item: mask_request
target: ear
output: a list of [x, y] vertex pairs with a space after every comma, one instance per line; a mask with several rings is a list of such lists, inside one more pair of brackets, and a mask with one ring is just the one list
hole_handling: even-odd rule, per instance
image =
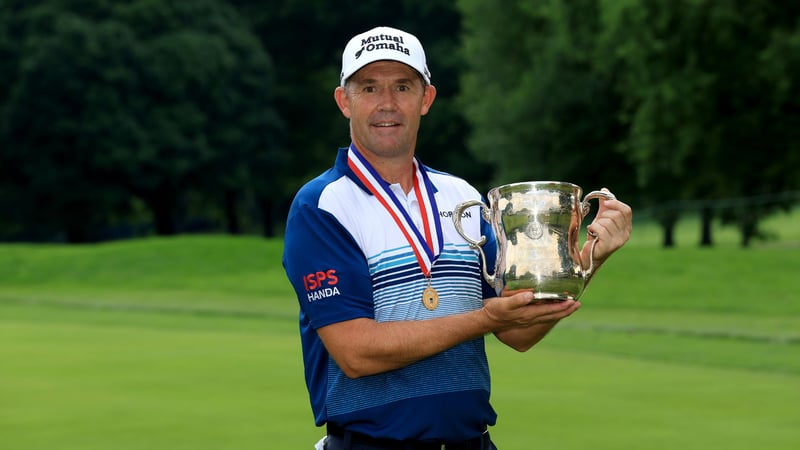
[[423, 95], [423, 100], [420, 112], [423, 116], [427, 114], [430, 108], [433, 103], [436, 96], [436, 88], [432, 85], [425, 85], [425, 91]]
[[344, 88], [340, 86], [335, 88], [334, 96], [335, 100], [340, 110], [345, 117], [349, 119], [350, 117], [349, 99], [347, 96]]

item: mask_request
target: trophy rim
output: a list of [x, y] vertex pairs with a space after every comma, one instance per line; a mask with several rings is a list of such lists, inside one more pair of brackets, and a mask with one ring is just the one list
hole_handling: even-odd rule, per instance
[[520, 187], [525, 186], [529, 186], [534, 188], [530, 190], [543, 190], [542, 188], [547, 186], [551, 187], [558, 186], [564, 188], [564, 187], [568, 188], [574, 192], [582, 193], [582, 188], [578, 185], [570, 182], [560, 181], [525, 181], [523, 182], [517, 182], [505, 184], [492, 188], [489, 193], [491, 197], [492, 192], [499, 192], [502, 190], [515, 190]]

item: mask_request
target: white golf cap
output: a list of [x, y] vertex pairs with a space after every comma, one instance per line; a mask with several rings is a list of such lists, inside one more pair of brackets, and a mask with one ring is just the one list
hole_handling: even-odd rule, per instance
[[415, 69], [424, 79], [426, 83], [430, 84], [431, 75], [427, 67], [425, 53], [419, 40], [411, 34], [391, 27], [378, 27], [353, 37], [346, 46], [342, 56], [342, 69], [340, 77], [340, 85], [343, 86], [348, 78], [361, 68], [373, 62], [385, 60], [390, 60], [403, 63]]

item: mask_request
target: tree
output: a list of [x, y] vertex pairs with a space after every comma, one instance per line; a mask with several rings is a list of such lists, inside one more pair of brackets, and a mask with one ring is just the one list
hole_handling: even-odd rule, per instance
[[[474, 155], [497, 166], [496, 183], [556, 177], [584, 184], [607, 184], [628, 202], [651, 209], [664, 230], [664, 245], [675, 245], [672, 230], [680, 215], [682, 202], [709, 205], [708, 201], [797, 190], [798, 179], [798, 55], [798, 5], [779, 6], [770, 1], [650, 0], [602, 0], [519, 2], [500, 8], [485, 2], [464, 0], [458, 4], [464, 16], [463, 51], [470, 66], [463, 77], [461, 103], [473, 130], [468, 144]], [[738, 223], [746, 246], [758, 232], [758, 221], [789, 202], [785, 201], [740, 209], [705, 208], [703, 215], [704, 244], [711, 245], [710, 221], [717, 216]]]
[[229, 232], [240, 232], [236, 201], [251, 191], [254, 180], [271, 189], [279, 188], [274, 178], [258, 171], [265, 159], [270, 161], [270, 171], [281, 173], [282, 149], [279, 145], [284, 124], [272, 106], [274, 71], [272, 62], [246, 24], [234, 10], [215, 1], [166, 3], [153, 0], [140, 0], [118, 10], [118, 19], [130, 25], [142, 46], [144, 59], [151, 62], [142, 69], [142, 78], [146, 80], [149, 114], [143, 119], [154, 127], [154, 138], [147, 143], [156, 157], [130, 169], [128, 176], [133, 190], [150, 204], [157, 218], [157, 228], [163, 233], [175, 232], [172, 215], [178, 211], [180, 195], [187, 190], [197, 190], [205, 197], [223, 205]]
[[[453, 100], [462, 64], [457, 48], [461, 19], [451, 1], [409, 0], [388, 7], [382, 3], [348, 0], [334, 4], [310, 0], [278, 2], [191, 0], [48, 0], [44, 2], [7, 1], [0, 4], [4, 26], [0, 28], [0, 56], [12, 56], [0, 62], [8, 83], [0, 87], [0, 107], [5, 121], [0, 126], [0, 143], [8, 143], [0, 152], [0, 173], [14, 161], [22, 162], [0, 181], [0, 202], [20, 214], [11, 220], [0, 219], [0, 237], [21, 237], [19, 230], [32, 230], [33, 217], [17, 207], [16, 189], [31, 193], [32, 171], [24, 166], [30, 152], [38, 152], [55, 173], [59, 169], [24, 125], [26, 98], [34, 98], [44, 87], [51, 99], [62, 99], [62, 83], [73, 83], [75, 93], [101, 91], [105, 94], [86, 98], [74, 94], [72, 113], [59, 101], [51, 101], [53, 108], [41, 122], [72, 121], [71, 132], [86, 148], [87, 162], [74, 169], [88, 190], [96, 183], [91, 172], [97, 171], [108, 184], [98, 184], [102, 193], [121, 187], [117, 217], [105, 205], [78, 194], [97, 215], [96, 225], [78, 219], [79, 234], [95, 236], [115, 223], [133, 220], [145, 206], [161, 234], [192, 228], [191, 217], [200, 219], [206, 229], [217, 229], [224, 223], [230, 232], [248, 231], [260, 219], [265, 235], [273, 235], [299, 185], [331, 164], [335, 148], [349, 143], [347, 125], [331, 98], [337, 82], [343, 44], [357, 31], [380, 25], [398, 26], [419, 35], [425, 41], [439, 96], [421, 131], [418, 145], [422, 162], [478, 180], [488, 179], [485, 165], [464, 157], [466, 123]], [[77, 208], [54, 209], [41, 223], [49, 237], [64, 227], [62, 215]], [[28, 55], [43, 43], [50, 46], [46, 59], [33, 60]], [[48, 66], [59, 66], [64, 79], [46, 78]], [[41, 83], [28, 82], [23, 93], [23, 78], [38, 71]], [[56, 192], [52, 184], [38, 178], [42, 194]], [[64, 41], [69, 21], [77, 23], [68, 31], [85, 37]], [[84, 69], [69, 68], [73, 57], [83, 61]], [[88, 139], [84, 133], [92, 122], [95, 135]], [[10, 90], [18, 90], [13, 103], [7, 101]], [[102, 107], [93, 103], [99, 98], [107, 103]]]
[[[153, 0], [131, 0], [119, 2], [88, 0], [77, 2], [53, 0], [6, 11], [22, 44], [15, 65], [10, 68], [10, 89], [2, 106], [0, 162], [12, 172], [0, 191], [0, 199], [14, 206], [35, 205], [17, 210], [17, 223], [45, 225], [44, 233], [65, 229], [68, 241], [91, 240], [118, 218], [130, 217], [134, 197], [141, 199], [151, 210], [158, 234], [174, 234], [184, 221], [192, 191], [206, 197], [204, 211], [231, 211], [226, 219], [230, 230], [238, 229], [236, 208], [221, 207], [246, 191], [255, 163], [277, 152], [283, 125], [271, 105], [273, 66], [268, 56], [233, 8], [214, 0], [161, 2]], [[274, 156], [272, 169], [280, 171], [280, 158]]]
[[492, 4], [478, 1], [460, 2], [465, 24], [463, 50], [468, 67], [462, 78], [462, 88], [459, 100], [472, 127], [469, 143], [470, 150], [474, 156], [495, 166], [497, 171], [493, 180], [496, 184], [528, 180], [555, 180], [572, 181], [589, 189], [607, 186], [623, 197], [634, 195], [631, 168], [614, 148], [627, 130], [616, 120], [619, 101], [612, 88], [612, 80], [595, 69], [595, 40], [600, 24], [599, 2], [592, 0], [573, 2], [520, 2], [499, 8]]
[[[797, 108], [796, 38], [789, 38], [797, 26], [797, 6], [783, 8], [767, 1], [650, 0], [642, 2], [606, 2], [608, 14], [601, 39], [608, 55], [604, 67], [619, 81], [615, 88], [624, 101], [621, 114], [631, 131], [621, 148], [638, 169], [639, 182], [650, 206], [658, 208], [661, 203], [677, 199], [715, 199], [780, 192], [797, 186], [796, 138], [797, 114], [784, 114]], [[772, 205], [742, 214], [729, 209], [722, 217], [738, 218], [745, 246], [757, 232], [757, 223], [776, 208]], [[660, 215], [665, 231], [665, 244], [671, 243], [670, 232], [677, 217], [674, 211]], [[707, 235], [700, 243], [711, 244], [709, 223], [713, 216], [707, 207], [702, 216]], [[795, 51], [786, 57], [774, 53], [778, 47]]]
[[[122, 136], [121, 126], [135, 127], [119, 104], [122, 100], [118, 94], [129, 92], [134, 79], [119, 68], [130, 55], [128, 34], [112, 24], [97, 27], [75, 15], [61, 15], [58, 9], [44, 5], [22, 12], [28, 28], [42, 30], [36, 34], [26, 36], [19, 54], [22, 58], [3, 110], [2, 135], [2, 164], [9, 173], [4, 183], [5, 201], [14, 203], [6, 207], [27, 230], [28, 235], [39, 236], [62, 230], [67, 240], [75, 242], [87, 240], [93, 231], [112, 220], [115, 213], [125, 213], [127, 200], [124, 188], [117, 183], [112, 172], [106, 163], [108, 154], [113, 154]], [[137, 136], [135, 128], [126, 133], [134, 140]]]

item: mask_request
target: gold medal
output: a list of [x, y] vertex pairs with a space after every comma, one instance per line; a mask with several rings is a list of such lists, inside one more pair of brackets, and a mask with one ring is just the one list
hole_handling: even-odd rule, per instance
[[437, 291], [432, 287], [430, 278], [428, 278], [428, 284], [427, 288], [423, 291], [422, 298], [423, 303], [425, 307], [429, 310], [434, 310], [438, 307], [439, 301], [439, 297]]

